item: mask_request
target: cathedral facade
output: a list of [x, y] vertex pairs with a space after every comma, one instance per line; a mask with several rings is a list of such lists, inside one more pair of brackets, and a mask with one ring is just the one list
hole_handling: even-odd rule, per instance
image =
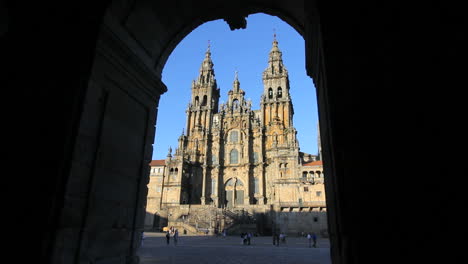
[[147, 208], [149, 215], [147, 225], [154, 221], [154, 217], [167, 219], [167, 223], [175, 223], [181, 217], [188, 217], [203, 208], [215, 208], [234, 211], [240, 210], [255, 214], [265, 214], [268, 223], [279, 226], [282, 231], [303, 230], [309, 221], [318, 222], [317, 217], [307, 213], [318, 212], [322, 221], [318, 230], [326, 229], [326, 208], [322, 165], [320, 159], [320, 141], [318, 156], [301, 152], [293, 123], [294, 109], [290, 94], [288, 72], [283, 63], [282, 55], [275, 37], [269, 54], [268, 65], [263, 74], [263, 91], [260, 102], [260, 109], [253, 110], [251, 101], [246, 99], [236, 72], [235, 79], [225, 104], [219, 104], [220, 92], [216, 80], [209, 46], [199, 72], [198, 78], [192, 82], [191, 98], [186, 111], [186, 128], [178, 140], [178, 144], [174, 154], [170, 149], [166, 160], [152, 161]]

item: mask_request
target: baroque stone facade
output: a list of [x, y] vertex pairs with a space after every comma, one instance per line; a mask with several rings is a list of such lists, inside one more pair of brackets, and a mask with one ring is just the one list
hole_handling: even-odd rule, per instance
[[[320, 158], [320, 140], [318, 156], [300, 152], [293, 121], [294, 109], [290, 94], [288, 72], [283, 63], [282, 55], [275, 37], [268, 59], [268, 66], [263, 73], [263, 90], [259, 110], [253, 110], [251, 101], [245, 99], [245, 93], [241, 88], [237, 73], [226, 103], [219, 105], [220, 93], [216, 80], [209, 45], [199, 72], [198, 78], [192, 82], [191, 98], [186, 111], [186, 129], [178, 139], [178, 146], [174, 154], [169, 150], [166, 160], [154, 160], [150, 163], [151, 168], [147, 207], [146, 227], [162, 228], [167, 225], [176, 225], [181, 219], [185, 220], [210, 208], [225, 216], [230, 212], [241, 212], [245, 214], [263, 218], [264, 225], [256, 225], [257, 231], [276, 230], [289, 233], [312, 231], [326, 233], [326, 211], [323, 168]], [[218, 219], [209, 228], [228, 228], [225, 224], [220, 225]]]

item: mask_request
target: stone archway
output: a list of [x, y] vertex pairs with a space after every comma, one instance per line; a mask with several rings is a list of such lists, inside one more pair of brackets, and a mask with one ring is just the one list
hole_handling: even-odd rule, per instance
[[[38, 82], [47, 83], [50, 93], [59, 96], [59, 100], [50, 100], [48, 96], [42, 96], [37, 111], [46, 104], [50, 112], [42, 110], [43, 119], [36, 127], [41, 129], [44, 142], [61, 141], [60, 151], [50, 150], [47, 156], [57, 158], [50, 162], [44, 162], [36, 167], [52, 166], [45, 171], [60, 171], [55, 178], [49, 176], [45, 185], [54, 186], [50, 197], [46, 197], [42, 207], [38, 211], [51, 213], [43, 216], [56, 225], [39, 235], [46, 245], [42, 256], [49, 259], [69, 259], [75, 262], [93, 262], [97, 260], [109, 263], [136, 263], [138, 259], [135, 253], [140, 242], [146, 201], [148, 176], [155, 131], [159, 98], [167, 89], [161, 81], [161, 72], [168, 57], [180, 41], [199, 25], [215, 19], [224, 19], [232, 30], [246, 27], [247, 14], [262, 12], [280, 17], [304, 36], [309, 22], [304, 17], [305, 12], [312, 13], [310, 5], [304, 4], [304, 8], [296, 9], [294, 5], [280, 3], [247, 1], [228, 3], [212, 6], [212, 1], [199, 1], [195, 4], [180, 5], [162, 1], [136, 1], [128, 4], [117, 1], [110, 3], [105, 15], [92, 13], [100, 8], [93, 6], [86, 8], [89, 18], [80, 13], [62, 19], [77, 27], [57, 32], [47, 24], [53, 34], [66, 33], [65, 37], [55, 39], [54, 47], [60, 46], [63, 52], [51, 53], [46, 58], [36, 55], [32, 57], [59, 65], [54, 82], [42, 78], [48, 75], [38, 70]], [[245, 194], [239, 185], [234, 185], [232, 197], [233, 205], [243, 203]], [[63, 112], [64, 120], [56, 120], [57, 110]], [[87, 55], [63, 58], [66, 52], [73, 54]], [[54, 241], [71, 241], [66, 246]], [[83, 18], [74, 24], [70, 19]], [[68, 42], [56, 41], [70, 37]], [[73, 220], [64, 216], [73, 215]], [[92, 32], [83, 37], [84, 32]], [[156, 27], [147, 27], [151, 23]]]
[[[197, 25], [218, 18], [228, 20], [232, 30], [245, 27], [245, 16], [257, 12], [275, 13], [302, 33], [306, 41], [307, 72], [316, 82], [323, 149], [324, 168], [326, 175], [327, 202], [333, 263], [353, 263], [384, 255], [399, 260], [413, 257], [421, 262], [424, 250], [415, 250], [415, 244], [425, 249], [439, 243], [439, 238], [450, 233], [461, 233], [463, 216], [452, 223], [445, 210], [432, 210], [449, 205], [452, 213], [463, 212], [465, 199], [452, 199], [454, 193], [462, 193], [464, 177], [453, 177], [448, 181], [427, 177], [437, 170], [458, 169], [464, 162], [454, 162], [453, 155], [437, 155], [438, 161], [428, 165], [427, 153], [450, 153], [450, 146], [459, 144], [464, 137], [458, 127], [450, 127], [465, 120], [454, 101], [464, 77], [448, 65], [459, 65], [460, 56], [466, 49], [461, 39], [465, 32], [463, 7], [449, 5], [425, 5], [412, 12], [407, 6], [396, 3], [373, 5], [351, 1], [337, 7], [335, 3], [324, 1], [206, 1], [113, 1], [109, 9], [114, 19], [101, 24], [104, 10], [111, 0], [91, 2], [75, 1], [69, 5], [57, 5], [56, 1], [30, 5], [7, 5], [0, 8], [2, 23], [0, 36], [6, 36], [7, 80], [6, 99], [22, 98], [9, 114], [8, 127], [15, 127], [6, 138], [13, 143], [9, 150], [18, 163], [13, 169], [23, 168], [26, 149], [39, 149], [42, 154], [27, 160], [28, 168], [34, 168], [34, 173], [26, 173], [20, 177], [4, 177], [7, 185], [20, 189], [26, 196], [15, 195], [8, 215], [35, 215], [35, 236], [41, 243], [23, 245], [22, 251], [40, 250], [40, 254], [28, 254], [37, 262], [54, 263], [104, 262], [109, 263], [138, 263], [135, 252], [138, 242], [148, 168], [153, 139], [151, 133], [144, 133], [156, 124], [157, 103], [152, 102], [140, 108], [120, 99], [128, 97], [139, 100], [155, 91], [157, 101], [165, 86], [159, 81], [162, 68], [173, 47]], [[409, 165], [402, 175], [405, 180], [395, 196], [395, 186], [377, 180], [385, 176], [392, 177], [391, 170], [383, 170], [397, 156], [400, 163]], [[398, 67], [405, 65], [425, 73], [426, 69], [442, 80], [427, 78], [428, 82], [421, 84], [422, 78], [416, 78], [417, 83], [391, 79], [405, 73]], [[123, 111], [137, 116], [138, 109], [150, 113], [133, 127], [118, 118]], [[432, 197], [434, 188], [420, 188], [422, 184], [438, 183], [437, 188], [444, 198], [425, 203], [424, 197]], [[354, 210], [361, 201], [368, 201], [370, 196], [379, 205], [370, 210]], [[145, 138], [144, 148], [126, 148], [135, 137]], [[124, 90], [128, 87], [137, 87], [137, 93], [114, 94], [114, 88]], [[120, 150], [120, 143], [128, 154], [122, 162], [113, 155]], [[15, 232], [14, 238], [31, 236], [28, 228]], [[109, 34], [96, 44], [98, 30], [104, 28]], [[435, 256], [446, 261], [446, 250], [439, 250], [439, 255], [425, 254], [433, 260]], [[409, 205], [398, 207], [398, 213], [388, 217], [388, 210], [397, 204]], [[41, 136], [32, 146], [29, 139], [34, 133]], [[110, 130], [119, 132], [120, 138], [107, 134]], [[431, 235], [436, 227], [441, 227], [439, 236]], [[24, 210], [30, 199], [34, 197], [34, 205]], [[116, 82], [115, 76], [126, 77], [122, 83]], [[126, 200], [122, 204], [114, 199], [120, 196]], [[435, 126], [429, 120], [445, 121]], [[91, 62], [98, 61], [91, 74]], [[18, 217], [10, 217], [13, 227]], [[394, 251], [393, 244], [403, 245]], [[409, 28], [407, 36], [399, 34]], [[41, 67], [24, 67], [32, 63]], [[384, 234], [376, 234], [375, 230], [384, 230]], [[371, 243], [361, 239], [373, 237]], [[415, 76], [412, 69], [407, 76]], [[444, 142], [430, 145], [426, 142]], [[103, 221], [102, 212], [108, 215]], [[412, 18], [403, 22], [400, 18]]]

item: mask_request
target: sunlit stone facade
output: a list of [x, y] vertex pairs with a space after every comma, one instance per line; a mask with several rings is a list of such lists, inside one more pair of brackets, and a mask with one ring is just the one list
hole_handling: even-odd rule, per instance
[[276, 37], [269, 54], [268, 65], [263, 74], [263, 93], [261, 97], [259, 110], [253, 110], [251, 101], [245, 99], [245, 93], [241, 88], [237, 72], [226, 103], [219, 105], [220, 93], [216, 80], [209, 46], [201, 66], [198, 78], [192, 82], [191, 98], [186, 111], [186, 128], [178, 140], [178, 146], [173, 154], [171, 148], [165, 160], [152, 160], [148, 199], [146, 226], [160, 228], [169, 224], [175, 225], [180, 218], [190, 217], [206, 208], [215, 208], [221, 212], [240, 210], [253, 215], [264, 215], [263, 220], [265, 224], [261, 229], [282, 231], [290, 233], [305, 231], [313, 231], [326, 233], [326, 211], [323, 168], [320, 158], [320, 141], [318, 156], [300, 152], [293, 121], [294, 109], [290, 94], [288, 72], [283, 62]]

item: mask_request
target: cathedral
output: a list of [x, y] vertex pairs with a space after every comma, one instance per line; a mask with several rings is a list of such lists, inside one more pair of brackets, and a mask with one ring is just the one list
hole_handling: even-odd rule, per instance
[[[206, 52], [197, 79], [192, 82], [190, 101], [186, 110], [186, 128], [178, 140], [178, 145], [173, 154], [171, 148], [165, 160], [152, 160], [147, 205], [147, 226], [180, 225], [180, 219], [185, 220], [207, 208], [221, 212], [235, 212], [241, 210], [244, 214], [261, 215], [267, 224], [261, 228], [286, 232], [312, 231], [323, 232], [326, 228], [326, 209], [322, 163], [320, 158], [321, 150], [319, 139], [317, 155], [300, 152], [299, 144], [293, 122], [294, 109], [290, 94], [290, 88], [287, 69], [283, 63], [282, 55], [275, 36], [268, 58], [268, 65], [263, 74], [263, 91], [260, 102], [260, 109], [253, 110], [251, 101], [246, 99], [236, 72], [234, 81], [225, 104], [220, 104], [220, 90], [215, 79], [214, 66], [209, 45]], [[314, 222], [318, 224], [314, 229], [310, 225]], [[211, 227], [220, 225], [215, 222]]]

